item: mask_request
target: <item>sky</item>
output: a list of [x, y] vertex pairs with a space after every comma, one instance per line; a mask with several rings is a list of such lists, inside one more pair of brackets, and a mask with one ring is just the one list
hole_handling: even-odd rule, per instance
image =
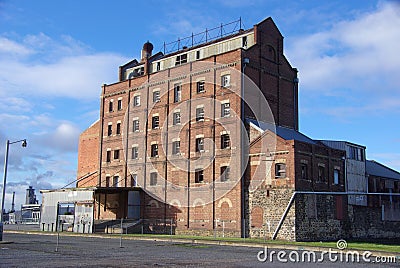
[[268, 17], [272, 17], [284, 37], [284, 53], [293, 67], [299, 68], [299, 92], [300, 131], [314, 139], [344, 140], [367, 146], [367, 158], [378, 161], [400, 171], [400, 54], [398, 50], [400, 42], [400, 1], [337, 0], [325, 1], [307, 0], [301, 1], [275, 0], [263, 1], [259, 0], [171, 1], [112, 1], [90, 0], [82, 1], [22, 0], [16, 1], [0, 0], [0, 156], [5, 150], [6, 140], [16, 141], [27, 138], [28, 146], [23, 148], [18, 144], [11, 144], [10, 149], [6, 193], [6, 210], [10, 208], [12, 192], [16, 192], [17, 209], [25, 200], [25, 190], [30, 185], [38, 190], [59, 188], [76, 179], [78, 135], [99, 118], [99, 97], [102, 84], [118, 82], [118, 67], [135, 58], [140, 58], [140, 50], [147, 40], [153, 43], [155, 52], [162, 51], [163, 44], [218, 26], [241, 18], [245, 29], [249, 28]]

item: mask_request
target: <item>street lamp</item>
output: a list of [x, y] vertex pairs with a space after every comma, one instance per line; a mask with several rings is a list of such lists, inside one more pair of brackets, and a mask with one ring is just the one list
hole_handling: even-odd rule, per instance
[[17, 141], [11, 142], [8, 140], [7, 139], [6, 146], [5, 156], [4, 165], [4, 170], [3, 185], [2, 198], [0, 216], [0, 241], [2, 241], [3, 235], [3, 222], [4, 218], [3, 211], [4, 213], [5, 195], [6, 183], [7, 171], [8, 159], [9, 145], [17, 143], [22, 142], [22, 147], [26, 147], [27, 146], [27, 142], [26, 139], [22, 139]]

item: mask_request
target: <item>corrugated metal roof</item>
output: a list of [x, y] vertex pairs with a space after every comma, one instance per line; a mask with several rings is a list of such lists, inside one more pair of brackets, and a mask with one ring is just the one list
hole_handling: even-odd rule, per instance
[[342, 150], [345, 150], [345, 147], [348, 145], [359, 147], [366, 149], [366, 146], [362, 145], [347, 141], [333, 140], [318, 140], [321, 142], [330, 147]]
[[400, 173], [380, 163], [373, 160], [367, 160], [366, 163], [366, 172], [367, 174], [380, 177], [385, 178], [397, 179], [400, 180]]
[[285, 127], [274, 125], [276, 124], [262, 122], [251, 119], [246, 119], [248, 122], [253, 124], [259, 128], [264, 131], [269, 130], [273, 132], [282, 138], [286, 140], [294, 140], [311, 144], [318, 145], [318, 143], [312, 139], [301, 133], [293, 129], [292, 129]]

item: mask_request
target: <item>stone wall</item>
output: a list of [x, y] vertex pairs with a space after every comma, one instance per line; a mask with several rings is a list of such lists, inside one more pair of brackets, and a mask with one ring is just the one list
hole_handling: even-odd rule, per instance
[[[349, 227], [347, 218], [345, 214], [346, 209], [346, 197], [339, 195], [311, 194], [298, 194], [296, 197], [296, 241], [335, 241], [346, 238]], [[339, 206], [341, 207], [339, 212]]]
[[177, 229], [175, 233], [177, 235], [199, 236], [213, 237], [240, 237], [241, 235], [240, 231], [237, 231], [223, 230], [221, 226], [214, 230], [198, 229], [191, 228], [189, 229]]
[[[251, 238], [261, 238], [272, 239], [272, 236], [277, 227], [280, 220], [287, 206], [294, 191], [294, 188], [276, 188], [274, 189], [266, 187], [262, 187], [249, 194], [250, 222], [249, 231]], [[296, 204], [293, 202], [278, 234], [277, 239], [282, 240], [296, 240], [295, 218]]]
[[376, 239], [400, 239], [400, 221], [392, 221], [382, 220], [382, 209], [379, 207], [369, 207], [361, 206], [349, 205], [348, 210], [349, 219], [351, 226], [351, 231], [348, 238], [365, 240]]

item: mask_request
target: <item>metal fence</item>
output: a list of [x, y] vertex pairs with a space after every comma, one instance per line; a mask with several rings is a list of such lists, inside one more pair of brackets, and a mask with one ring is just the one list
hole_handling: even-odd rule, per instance
[[175, 219], [120, 219], [116, 220], [96, 220], [94, 223], [94, 228], [93, 232], [99, 233], [114, 234], [168, 234], [172, 235], [175, 234], [176, 224]]

